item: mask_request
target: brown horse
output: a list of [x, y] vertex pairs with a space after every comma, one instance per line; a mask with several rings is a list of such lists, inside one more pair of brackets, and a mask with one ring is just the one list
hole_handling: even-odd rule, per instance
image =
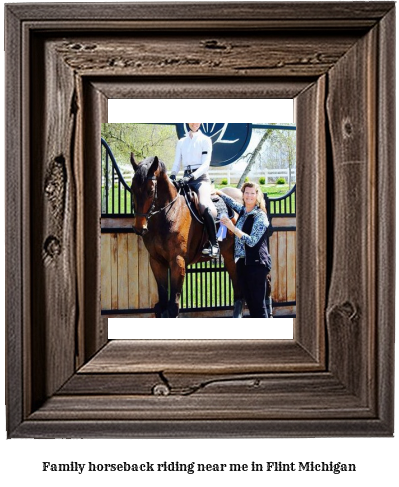
[[[167, 175], [166, 166], [157, 157], [147, 158], [138, 165], [131, 154], [131, 162], [135, 172], [131, 188], [135, 211], [134, 228], [135, 232], [142, 237], [150, 256], [150, 264], [156, 280], [158, 288], [159, 301], [155, 307], [156, 317], [178, 317], [180, 298], [187, 265], [207, 260], [201, 253], [203, 241], [203, 225], [193, 217], [183, 195], [181, 195]], [[219, 244], [224, 260], [224, 264], [232, 281], [234, 292], [234, 308], [233, 317], [242, 318], [243, 295], [239, 287], [234, 259], [234, 237], [229, 231], [227, 237]], [[168, 272], [170, 268], [170, 298], [168, 301]], [[242, 194], [236, 189], [239, 199]]]

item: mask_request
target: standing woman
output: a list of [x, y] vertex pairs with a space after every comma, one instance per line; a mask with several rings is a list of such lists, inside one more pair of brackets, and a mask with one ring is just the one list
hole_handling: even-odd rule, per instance
[[267, 248], [266, 233], [269, 223], [265, 206], [264, 196], [257, 184], [252, 182], [246, 182], [242, 187], [244, 205], [240, 204], [220, 191], [216, 192], [221, 196], [228, 206], [239, 214], [236, 227], [227, 216], [221, 220], [224, 225], [235, 234], [235, 257], [237, 269], [237, 274], [250, 314], [251, 318], [268, 318], [265, 300], [266, 288], [266, 277], [271, 268], [271, 259]]
[[181, 181], [181, 184], [188, 184], [197, 192], [199, 200], [199, 208], [209, 239], [209, 245], [204, 248], [202, 252], [203, 255], [208, 255], [212, 258], [218, 258], [220, 254], [219, 246], [216, 235], [216, 227], [214, 219], [217, 215], [217, 210], [211, 199], [211, 183], [208, 172], [210, 166], [212, 151], [212, 142], [210, 138], [203, 134], [200, 130], [201, 123], [188, 123], [191, 131], [177, 143], [175, 160], [171, 172], [170, 180], [176, 180], [176, 176], [180, 169], [181, 162], [183, 164], [184, 172], [184, 177]]

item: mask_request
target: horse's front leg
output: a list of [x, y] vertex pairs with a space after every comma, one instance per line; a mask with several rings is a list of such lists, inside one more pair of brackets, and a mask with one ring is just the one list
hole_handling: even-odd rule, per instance
[[185, 261], [183, 257], [177, 255], [170, 263], [170, 268], [171, 272], [170, 281], [171, 287], [170, 292], [170, 296], [168, 308], [170, 318], [177, 318], [179, 313], [179, 306], [182, 289], [185, 275]]
[[168, 267], [160, 263], [156, 260], [150, 256], [150, 265], [157, 283], [158, 290], [158, 294], [159, 302], [154, 306], [155, 312], [155, 318], [168, 318]]

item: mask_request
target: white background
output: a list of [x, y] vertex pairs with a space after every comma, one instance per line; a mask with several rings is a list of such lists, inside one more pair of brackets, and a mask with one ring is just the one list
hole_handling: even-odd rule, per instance
[[[228, 440], [224, 439], [186, 440], [6, 440], [5, 425], [5, 409], [0, 420], [2, 425], [1, 456], [1, 469], [2, 479], [15, 485], [28, 485], [52, 486], [88, 485], [94, 481], [99, 485], [108, 486], [112, 482], [121, 486], [144, 485], [193, 485], [197, 486], [222, 484], [226, 482], [232, 485], [250, 484], [254, 486], [276, 485], [278, 483], [319, 487], [365, 485], [398, 485], [398, 463], [399, 451], [397, 438], [372, 438], [268, 439], [246, 439]], [[274, 461], [292, 462], [305, 461], [338, 461], [357, 464], [357, 472], [337, 475], [326, 473], [206, 473], [190, 475], [183, 473], [149, 474], [115, 473], [109, 474], [45, 473], [41, 472], [41, 462], [66, 463], [73, 462], [115, 463], [122, 462], [137, 463], [148, 461], [155, 463], [167, 461], [214, 463], [242, 463]], [[1, 84], [4, 91], [4, 53], [1, 51]], [[1, 309], [4, 309], [4, 269], [2, 277]], [[2, 372], [0, 388], [4, 403], [4, 376]], [[4, 177], [1, 177], [0, 191], [4, 194]], [[0, 211], [1, 224], [4, 225], [4, 212]], [[4, 333], [1, 337], [1, 350], [4, 350]], [[1, 238], [1, 249], [4, 256], [4, 238]], [[396, 405], [396, 418], [399, 409]]]
[[199, 116], [197, 118], [210, 119], [221, 124], [223, 119], [229, 123], [294, 123], [293, 101], [272, 99], [267, 100], [247, 99], [234, 99], [234, 103], [228, 99], [217, 100], [213, 99], [191, 99], [189, 103], [183, 99], [163, 99], [153, 100], [149, 99], [137, 100], [127, 100], [115, 99], [108, 102], [108, 122], [113, 123], [170, 123], [172, 119], [176, 121], [187, 119], [187, 114]]

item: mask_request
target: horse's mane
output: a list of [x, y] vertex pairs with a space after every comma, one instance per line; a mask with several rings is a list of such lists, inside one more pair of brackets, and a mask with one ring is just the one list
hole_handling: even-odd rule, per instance
[[[135, 178], [136, 178], [139, 185], [140, 185], [144, 184], [147, 178], [149, 170], [154, 160], [154, 157], [149, 157], [140, 162], [139, 166], [135, 174]], [[167, 173], [167, 169], [164, 163], [164, 162], [159, 159], [158, 160], [159, 164], [158, 164], [161, 174]]]

